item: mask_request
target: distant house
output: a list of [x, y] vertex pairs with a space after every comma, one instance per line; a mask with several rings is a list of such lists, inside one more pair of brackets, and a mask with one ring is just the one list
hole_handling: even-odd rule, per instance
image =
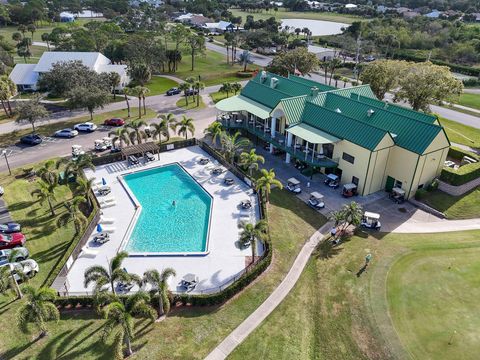
[[75, 21], [75, 17], [72, 13], [66, 12], [61, 12], [60, 15], [60, 22], [69, 23], [73, 22]]
[[221, 22], [207, 23], [203, 26], [203, 27], [212, 33], [223, 33], [227, 31], [231, 31], [236, 28], [234, 27], [236, 26], [231, 23], [226, 21], [219, 21]]
[[354, 9], [358, 8], [358, 5], [350, 3], [348, 4], [346, 4], [345, 7], [347, 9]]
[[384, 5], [378, 5], [376, 9], [377, 13], [384, 13], [389, 9]]
[[130, 0], [130, 5], [136, 7], [140, 6], [140, 4], [144, 3], [155, 7], [156, 8], [164, 4], [164, 1], [162, 0]]
[[480, 13], [475, 13], [471, 15], [475, 16], [475, 20], [476, 22], [480, 22]]
[[120, 74], [121, 82], [117, 89], [123, 89], [130, 81], [127, 71], [127, 65], [115, 65], [106, 57], [100, 53], [96, 52], [44, 52], [37, 64], [17, 64], [8, 77], [16, 84], [18, 91], [33, 91], [37, 90], [37, 83], [42, 74], [50, 71], [53, 65], [59, 62], [75, 61], [79, 61], [88, 68], [99, 73], [107, 73], [114, 72]]
[[176, 20], [174, 21], [194, 26], [201, 27], [205, 26], [206, 23], [211, 23], [214, 21], [211, 19], [206, 17], [201, 14], [185, 13], [187, 14], [182, 14], [173, 19]]
[[439, 18], [441, 14], [440, 11], [436, 10], [434, 10], [429, 13], [425, 14], [424, 16], [428, 18], [435, 19]]
[[411, 19], [416, 17], [420, 15], [420, 13], [413, 11], [406, 11], [408, 12], [403, 12], [402, 14], [403, 18], [407, 19]]
[[337, 52], [333, 49], [326, 48], [318, 46], [313, 45], [309, 45], [308, 48], [308, 52], [315, 54], [318, 59], [322, 61], [330, 60], [334, 58], [335, 57]]

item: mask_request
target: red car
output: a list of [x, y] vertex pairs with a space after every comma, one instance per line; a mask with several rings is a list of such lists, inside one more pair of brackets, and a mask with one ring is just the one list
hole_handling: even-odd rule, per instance
[[125, 125], [125, 120], [121, 118], [110, 118], [112, 119], [107, 119], [104, 121], [104, 125], [113, 126], [121, 126]]
[[25, 244], [26, 240], [25, 236], [21, 233], [15, 233], [11, 234], [0, 234], [0, 250], [13, 248], [17, 247], [22, 246]]

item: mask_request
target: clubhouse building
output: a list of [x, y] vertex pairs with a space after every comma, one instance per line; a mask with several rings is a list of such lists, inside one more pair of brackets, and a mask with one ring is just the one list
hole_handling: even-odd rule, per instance
[[418, 189], [429, 184], [441, 172], [450, 144], [445, 131], [434, 116], [378, 100], [368, 85], [339, 89], [304, 78], [292, 75], [285, 77], [262, 71], [243, 88], [240, 94], [220, 101], [216, 105], [225, 128], [240, 129], [269, 144], [271, 153], [285, 153], [285, 163], [299, 162], [317, 169], [326, 174], [333, 173], [339, 176], [341, 184], [356, 183], [359, 195], [367, 195], [382, 190], [390, 191], [394, 187], [404, 189], [407, 198], [412, 197]]

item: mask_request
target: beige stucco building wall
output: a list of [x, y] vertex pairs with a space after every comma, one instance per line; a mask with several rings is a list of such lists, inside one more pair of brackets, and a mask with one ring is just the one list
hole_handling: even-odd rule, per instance
[[[359, 179], [358, 188], [358, 193], [362, 193], [366, 183], [366, 173], [371, 151], [346, 140], [343, 140], [335, 144], [333, 155], [333, 159], [338, 159], [338, 168], [342, 170], [341, 183], [343, 184], [352, 182], [353, 175]], [[349, 162], [342, 159], [342, 156], [344, 152], [354, 157], [354, 163], [352, 164]]]

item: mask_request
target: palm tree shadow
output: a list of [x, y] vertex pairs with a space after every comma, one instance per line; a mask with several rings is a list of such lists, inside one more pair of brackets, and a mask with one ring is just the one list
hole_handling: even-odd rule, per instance
[[20, 354], [26, 350], [40, 340], [40, 337], [36, 337], [35, 339], [21, 346], [18, 346], [11, 349], [3, 353], [0, 353], [0, 358], [2, 359], [6, 359], [6, 360], [15, 358]]
[[39, 201], [19, 201], [8, 206], [8, 210], [12, 212], [25, 209], [30, 207], [34, 204], [38, 202]]

